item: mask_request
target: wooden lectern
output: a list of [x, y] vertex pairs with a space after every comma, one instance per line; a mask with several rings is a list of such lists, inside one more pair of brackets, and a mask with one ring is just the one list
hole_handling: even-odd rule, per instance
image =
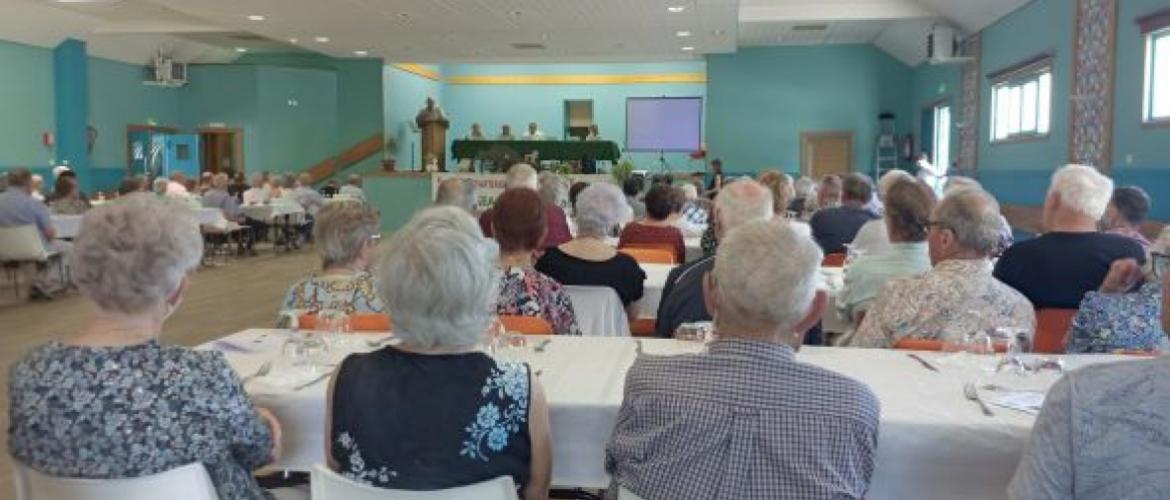
[[420, 157], [422, 167], [425, 171], [426, 159], [432, 155], [438, 160], [438, 171], [445, 172], [445, 161], [446, 157], [445, 146], [446, 142], [445, 138], [446, 132], [449, 127], [449, 122], [445, 117], [440, 107], [436, 106], [433, 98], [428, 98], [425, 106], [416, 117], [416, 123], [420, 130], [422, 143]]

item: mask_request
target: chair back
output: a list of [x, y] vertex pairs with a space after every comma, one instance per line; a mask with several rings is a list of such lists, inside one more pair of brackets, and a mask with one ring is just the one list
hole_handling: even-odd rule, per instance
[[630, 491], [624, 487], [619, 487], [619, 491], [618, 495], [617, 500], [646, 500]]
[[[392, 330], [393, 326], [392, 321], [388, 314], [374, 313], [363, 313], [359, 314], [348, 315], [349, 325], [350, 332], [387, 332]], [[312, 330], [316, 328], [318, 321], [316, 312], [315, 313], [302, 314], [298, 318], [298, 327], [307, 330]]]
[[629, 328], [632, 336], [637, 337], [652, 337], [656, 336], [656, 319], [650, 318], [638, 318], [630, 321]]
[[111, 479], [94, 479], [62, 478], [46, 475], [14, 461], [16, 488], [16, 500], [156, 500], [164, 495], [167, 500], [220, 500], [202, 463], [193, 463], [152, 475], [133, 478]]
[[499, 318], [507, 332], [516, 332], [531, 335], [550, 335], [554, 334], [553, 326], [543, 318], [531, 316], [511, 315], [500, 315]]
[[674, 251], [663, 247], [622, 247], [619, 251], [633, 257], [637, 262], [647, 264], [666, 264], [673, 265], [677, 264]]
[[[894, 343], [893, 348], [897, 350], [936, 351], [943, 351], [947, 342], [931, 339], [903, 338]], [[996, 353], [1003, 353], [1007, 352], [1007, 343], [997, 341], [992, 344], [993, 348]]]
[[824, 256], [822, 262], [822, 267], [844, 267], [847, 256], [845, 253], [831, 253]]
[[578, 323], [584, 335], [589, 336], [617, 336], [626, 337], [630, 336], [630, 327], [624, 307], [615, 290], [609, 287], [599, 286], [564, 286], [565, 290], [571, 299]]
[[422, 491], [414, 491], [380, 488], [355, 482], [332, 471], [323, 465], [319, 464], [314, 466], [311, 475], [311, 496], [313, 500], [519, 500], [514, 482], [510, 476], [503, 476], [470, 485], [440, 490]]
[[49, 254], [36, 227], [32, 225], [25, 225], [21, 226], [0, 227], [0, 262], [25, 262], [30, 261], [43, 262], [48, 259]]
[[1033, 352], [1051, 354], [1062, 354], [1066, 352], [1066, 339], [1078, 309], [1045, 308], [1036, 311], [1036, 329], [1033, 341]]

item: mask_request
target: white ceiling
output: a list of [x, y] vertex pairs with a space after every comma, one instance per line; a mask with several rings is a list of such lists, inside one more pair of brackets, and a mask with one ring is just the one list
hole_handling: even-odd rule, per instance
[[[159, 47], [188, 62], [226, 62], [238, 57], [235, 46], [254, 52], [309, 50], [340, 57], [355, 57], [356, 50], [390, 61], [433, 62], [567, 62], [688, 60], [749, 46], [871, 43], [912, 66], [925, 58], [925, 36], [933, 23], [949, 23], [970, 34], [987, 26], [1030, 0], [289, 0], [69, 0], [0, 0], [0, 38], [50, 47], [69, 37], [86, 40], [95, 55], [137, 63], [146, 62]], [[523, 50], [513, 44], [540, 44], [538, 49]], [[249, 14], [266, 16], [262, 22], [248, 20]], [[328, 36], [328, 44], [314, 41], [317, 36]], [[670, 13], [667, 7], [683, 7], [682, 12]]]

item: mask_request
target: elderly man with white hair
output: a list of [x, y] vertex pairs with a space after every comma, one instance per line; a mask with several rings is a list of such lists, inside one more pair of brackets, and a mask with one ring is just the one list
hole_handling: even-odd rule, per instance
[[46, 249], [51, 255], [52, 265], [46, 266], [39, 270], [30, 290], [32, 299], [49, 299], [56, 293], [65, 290], [68, 286], [68, 257], [73, 248], [69, 243], [57, 239], [57, 234], [53, 224], [49, 208], [42, 202], [33, 197], [32, 174], [28, 169], [14, 169], [6, 174], [8, 188], [0, 194], [0, 228], [31, 226], [35, 229]]
[[[753, 220], [731, 231], [721, 243], [713, 270], [704, 277], [705, 303], [714, 312], [716, 340], [702, 353], [677, 356], [639, 356], [627, 373], [622, 407], [606, 450], [606, 467], [618, 487], [645, 498], [707, 500], [727, 499], [764, 500], [787, 498], [826, 498], [859, 499], [865, 495], [874, 470], [880, 412], [879, 399], [863, 383], [834, 372], [797, 361], [795, 354], [806, 331], [819, 321], [828, 301], [825, 292], [816, 290], [822, 253], [815, 243], [782, 221]], [[725, 187], [718, 199], [722, 199], [733, 184]]]
[[[557, 246], [568, 241], [572, 238], [567, 217], [563, 209], [555, 204], [546, 202], [547, 232], [541, 248], [549, 248]], [[505, 190], [514, 189], [528, 189], [540, 192], [539, 176], [534, 168], [530, 164], [518, 163], [508, 170], [505, 180]], [[493, 210], [489, 208], [479, 215], [479, 224], [484, 235], [492, 238], [492, 216]]]
[[1033, 309], [1024, 296], [992, 276], [991, 256], [996, 250], [999, 238], [999, 204], [987, 192], [975, 189], [951, 191], [935, 208], [931, 216], [927, 238], [932, 269], [920, 276], [893, 279], [883, 286], [862, 322], [855, 336], [854, 344], [864, 347], [893, 347], [902, 339], [938, 340], [945, 342], [960, 342], [967, 334], [999, 327], [1015, 328], [1029, 332], [1033, 330], [1035, 317]]
[[[715, 265], [715, 255], [709, 255], [671, 270], [666, 281], [657, 313], [655, 333], [660, 337], [672, 337], [679, 324], [711, 320], [711, 315], [705, 306], [703, 298], [702, 279]], [[754, 220], [770, 220], [773, 216], [773, 199], [770, 191], [758, 182], [748, 179], [741, 179], [725, 185], [716, 199], [713, 211], [713, 229], [716, 240], [720, 240], [734, 228]]]
[[1014, 244], [1004, 252], [995, 269], [995, 277], [1023, 293], [1036, 308], [1077, 308], [1086, 292], [1097, 289], [1101, 285], [1113, 262], [1120, 259], [1133, 258], [1140, 264], [1145, 262], [1145, 251], [1138, 242], [1122, 236], [1098, 232], [1098, 223], [1105, 213], [1113, 192], [1113, 182], [1090, 166], [1070, 165], [1060, 169], [1055, 173], [1043, 207], [1043, 235], [1034, 239]]
[[[887, 232], [886, 222], [883, 217], [866, 222], [858, 232], [850, 246], [850, 249], [860, 254], [886, 252], [890, 247], [890, 242]], [[884, 204], [889, 188], [899, 181], [915, 181], [914, 177], [904, 170], [896, 169], [887, 172], [881, 176], [877, 184], [878, 197]]]
[[412, 490], [434, 490], [468, 485], [502, 476], [511, 476], [525, 500], [547, 500], [551, 473], [551, 443], [548, 407], [538, 378], [526, 364], [494, 359], [477, 347], [496, 318], [490, 304], [496, 303], [500, 274], [497, 267], [499, 248], [481, 235], [474, 220], [460, 208], [446, 206], [429, 208], [419, 213], [389, 241], [375, 278], [378, 292], [394, 322], [395, 336], [400, 342], [369, 353], [351, 355], [344, 360], [333, 377], [328, 398], [326, 458], [332, 469], [376, 487]]

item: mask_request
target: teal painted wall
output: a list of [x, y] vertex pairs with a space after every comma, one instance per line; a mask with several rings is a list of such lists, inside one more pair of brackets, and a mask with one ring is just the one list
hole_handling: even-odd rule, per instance
[[[408, 123], [413, 122], [416, 112], [425, 105], [425, 100], [429, 97], [435, 98], [449, 116], [453, 109], [444, 101], [444, 84], [389, 66], [384, 66], [382, 72], [385, 134], [395, 145], [388, 151], [398, 160], [398, 169], [409, 170], [420, 166], [419, 152], [421, 148], [419, 136], [412, 133]], [[448, 133], [453, 136], [459, 132], [453, 127]], [[411, 143], [414, 143], [414, 154], [415, 158], [411, 158]], [[439, 71], [438, 66], [432, 66], [428, 69]]]
[[[703, 84], [542, 85], [464, 85], [447, 83], [442, 90], [442, 104], [452, 124], [447, 136], [449, 141], [467, 136], [472, 123], [480, 122], [489, 136], [498, 135], [502, 124], [510, 124], [516, 136], [524, 132], [529, 122], [537, 122], [546, 136], [560, 138], [564, 133], [564, 100], [592, 100], [594, 117], [603, 137], [615, 141], [624, 148], [626, 129], [626, 100], [630, 97], [656, 97], [660, 96], [701, 97], [706, 98], [707, 86]], [[701, 73], [706, 72], [706, 63], [698, 62], [659, 63], [485, 65], [443, 65], [443, 78], [470, 75], [600, 74]], [[666, 153], [666, 159], [674, 171], [702, 170], [702, 165], [690, 163], [686, 153]], [[640, 168], [654, 168], [658, 153], [622, 153]], [[422, 105], [420, 100], [412, 105], [411, 119]], [[704, 124], [709, 121], [705, 111]]]
[[889, 111], [897, 114], [899, 133], [905, 133], [910, 122], [907, 112], [910, 100], [911, 72], [907, 66], [869, 44], [836, 46], [747, 48], [733, 54], [708, 56], [708, 146], [713, 155], [724, 159], [726, 169], [732, 172], [751, 172], [778, 167], [793, 173], [799, 169], [799, 138], [802, 131], [852, 131], [854, 135], [854, 169], [869, 172], [872, 168], [879, 113]]
[[923, 63], [913, 69], [911, 77], [911, 96], [906, 115], [910, 120], [911, 126], [909, 132], [914, 135], [916, 151], [932, 151], [926, 147], [929, 137], [923, 129], [922, 112], [942, 102], [950, 103], [952, 116], [951, 139], [951, 155], [952, 161], [957, 158], [958, 148], [958, 130], [956, 125], [962, 121], [960, 100], [961, 88], [961, 65], [934, 65]]
[[[348, 148], [371, 136], [384, 133], [385, 126], [384, 117], [383, 64], [380, 59], [343, 59], [335, 61], [338, 83], [337, 121], [338, 125], [338, 143], [335, 153]], [[380, 165], [382, 155], [373, 155], [347, 170], [351, 172], [365, 172], [377, 169]]]
[[393, 177], [373, 175], [365, 177], [363, 188], [370, 203], [377, 207], [381, 213], [381, 227], [384, 232], [392, 232], [402, 227], [419, 210], [431, 204], [431, 176], [405, 177]]
[[179, 112], [179, 89], [147, 86], [142, 84], [144, 78], [143, 67], [105, 59], [91, 57], [89, 64], [90, 123], [97, 129], [98, 135], [91, 156], [91, 163], [94, 169], [126, 169], [126, 125], [142, 125], [153, 119], [158, 125], [178, 127], [180, 123]]
[[260, 66], [256, 68], [257, 92], [256, 113], [252, 121], [257, 145], [247, 163], [248, 171], [266, 170], [276, 172], [302, 171], [338, 152], [338, 114], [337, 106], [338, 82], [337, 73], [329, 70], [267, 66]]
[[239, 127], [244, 130], [243, 149], [245, 169], [251, 173], [270, 168], [259, 164], [264, 155], [260, 150], [261, 145], [257, 121], [259, 106], [259, 73], [257, 67], [240, 65], [191, 65], [188, 71], [189, 84], [181, 89], [179, 105], [181, 128], [185, 131], [192, 131], [212, 123], [222, 123], [229, 127]]
[[0, 168], [15, 167], [49, 166], [55, 153], [43, 147], [41, 133], [55, 130], [55, 112], [53, 90], [53, 58], [51, 50], [15, 43], [0, 41], [0, 65], [4, 74], [0, 78], [0, 149]]
[[[1134, 20], [1139, 17], [1170, 6], [1170, 0], [1120, 0], [1118, 10], [1116, 71], [1117, 75], [1115, 82], [1114, 151], [1113, 163], [1116, 173], [1142, 169], [1170, 169], [1170, 128], [1143, 128], [1141, 110], [1144, 87], [1145, 38]], [[1169, 178], [1170, 172], [1160, 172]]]

